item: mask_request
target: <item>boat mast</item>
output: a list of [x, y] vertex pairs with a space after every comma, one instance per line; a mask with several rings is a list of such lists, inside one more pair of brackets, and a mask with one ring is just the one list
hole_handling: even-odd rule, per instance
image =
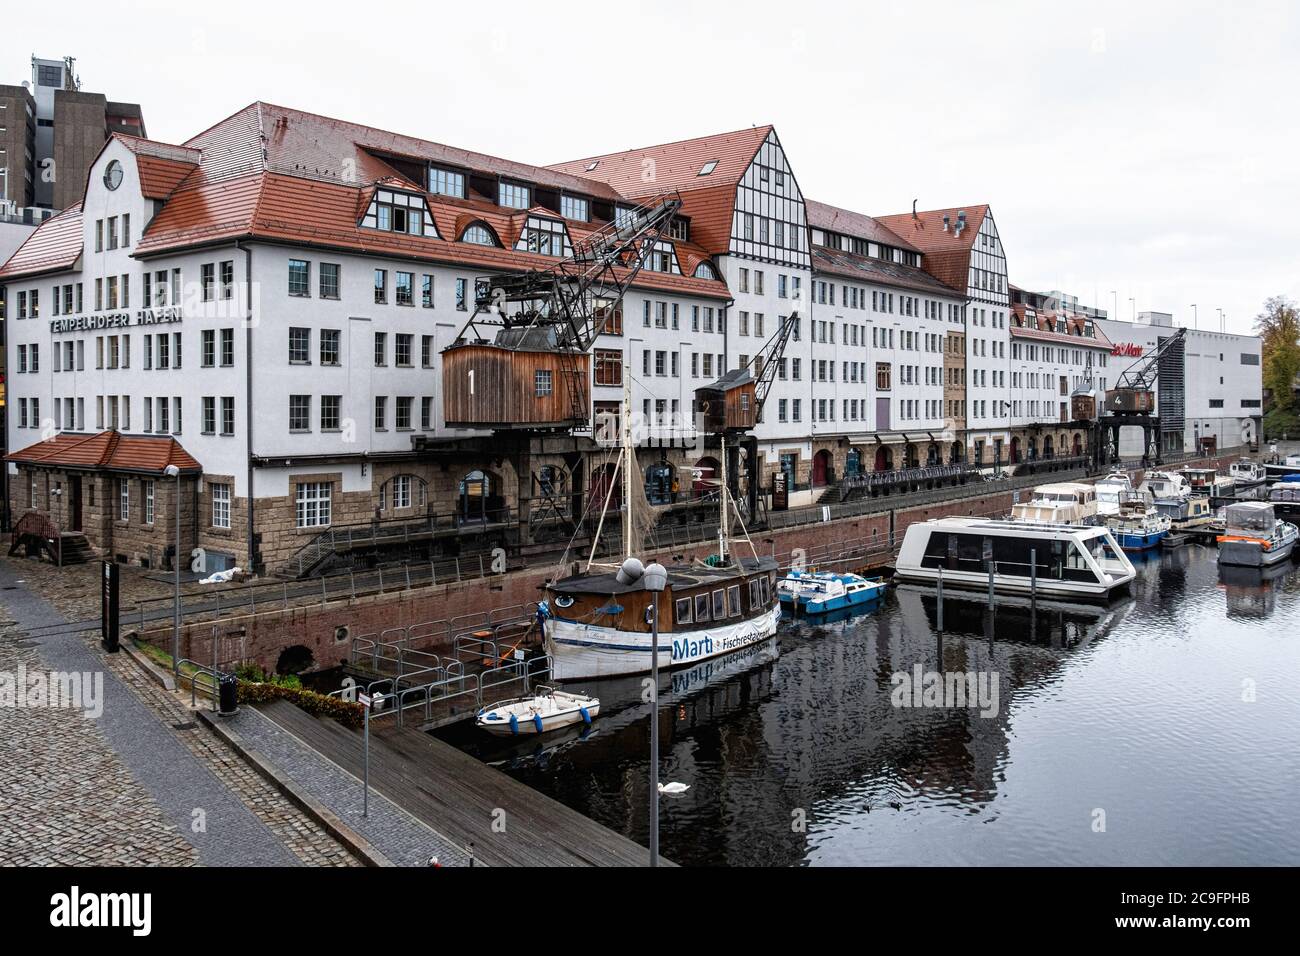
[[727, 523], [728, 516], [727, 493], [727, 473], [726, 469], [727, 455], [725, 436], [721, 436], [720, 475], [721, 473], [720, 497], [721, 506], [718, 536], [720, 563], [725, 564], [728, 559]]
[[631, 379], [630, 368], [625, 355], [623, 374], [623, 405], [621, 417], [622, 431], [621, 439], [623, 459], [623, 531], [625, 558], [632, 557], [632, 493], [631, 470], [633, 463], [631, 419]]

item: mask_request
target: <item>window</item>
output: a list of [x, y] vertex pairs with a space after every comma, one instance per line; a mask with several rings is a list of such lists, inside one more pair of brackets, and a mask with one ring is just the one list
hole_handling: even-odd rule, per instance
[[391, 497], [393, 508], [409, 508], [411, 501], [411, 475], [398, 475], [392, 481]]
[[425, 273], [422, 277], [421, 293], [422, 297], [422, 307], [427, 308], [434, 308], [434, 276]]
[[687, 624], [693, 622], [692, 607], [693, 602], [691, 598], [687, 597], [677, 599], [675, 603], [675, 615], [676, 623], [681, 624]]
[[383, 304], [387, 302], [387, 270], [381, 269], [374, 269], [374, 302], [377, 304]]
[[596, 349], [594, 355], [595, 367], [594, 365], [595, 384], [606, 386], [622, 386], [622, 373], [623, 353], [618, 350], [612, 350]]
[[465, 178], [462, 173], [430, 166], [428, 180], [428, 192], [437, 195], [447, 195], [465, 199]]
[[320, 426], [322, 431], [336, 431], [340, 429], [341, 395], [321, 395], [321, 401]]
[[220, 356], [220, 363], [222, 367], [233, 367], [234, 341], [234, 330], [227, 328], [220, 330], [220, 339], [221, 343]]
[[464, 230], [461, 236], [461, 241], [468, 243], [494, 247], [499, 245], [494, 234], [483, 223], [474, 223]]
[[386, 420], [387, 398], [384, 396], [376, 396], [374, 400], [373, 428], [378, 431], [386, 430]]
[[129, 521], [130, 515], [130, 497], [129, 480], [120, 478], [118, 481], [119, 517], [119, 521]]
[[[224, 300], [229, 300], [233, 298], [234, 292], [233, 285], [234, 265], [233, 261], [222, 261], [220, 264], [220, 275], [221, 297]], [[146, 307], [150, 304], [148, 293], [146, 291], [145, 302]], [[146, 281], [149, 275], [146, 273]]]
[[215, 297], [215, 264], [211, 263], [206, 263], [201, 265], [201, 287], [202, 301], [213, 301]]
[[299, 432], [310, 431], [311, 405], [311, 396], [303, 394], [294, 394], [289, 396], [289, 430]]
[[322, 329], [319, 334], [320, 344], [320, 365], [325, 366], [338, 366], [340, 362], [340, 331], [335, 329]]
[[221, 434], [225, 436], [233, 436], [235, 427], [235, 406], [233, 397], [221, 397], [221, 411], [222, 415], [221, 424]]
[[319, 294], [322, 299], [338, 299], [340, 295], [340, 265], [331, 263], [320, 263]]
[[305, 482], [297, 484], [295, 497], [296, 527], [324, 527], [330, 525], [331, 513], [331, 502], [332, 484], [327, 482]]
[[399, 430], [410, 430], [412, 427], [412, 412], [413, 398], [408, 396], [400, 396], [396, 398], [395, 411], [395, 427]]
[[374, 366], [379, 367], [387, 366], [387, 333], [381, 332], [374, 332]]
[[398, 306], [413, 306], [413, 289], [414, 273], [398, 271], [395, 275], [395, 301]]
[[202, 400], [202, 418], [201, 429], [204, 434], [214, 434], [216, 430], [216, 409], [215, 398], [206, 395]]
[[289, 363], [294, 364], [310, 364], [311, 332], [310, 328], [292, 327], [289, 330]]
[[231, 488], [229, 484], [218, 483], [210, 485], [212, 504], [212, 527], [220, 529], [229, 529], [231, 525]]
[[718, 160], [710, 160], [704, 164], [698, 172], [696, 176], [707, 176], [713, 172], [718, 164]]
[[153, 480], [141, 480], [143, 508], [144, 513], [142, 521], [146, 524], [154, 524], [154, 498], [155, 484]]
[[[201, 367], [214, 367], [216, 362], [216, 331], [209, 329], [204, 329], [201, 333]], [[148, 346], [149, 338], [146, 336], [146, 368], [149, 354]]]
[[549, 397], [552, 393], [552, 374], [551, 370], [542, 370], [540, 369], [535, 371], [535, 397]]
[[583, 221], [589, 220], [589, 208], [587, 199], [562, 194], [560, 201], [560, 212], [565, 218]]
[[425, 335], [421, 337], [421, 364], [423, 368], [433, 368], [433, 355], [434, 337], [431, 335]]
[[507, 207], [521, 209], [527, 209], [530, 205], [530, 188], [525, 185], [502, 181], [499, 185], [499, 193], [498, 204]]
[[418, 236], [437, 237], [436, 228], [422, 196], [380, 188], [376, 193], [360, 223], [362, 227]]
[[529, 216], [515, 248], [521, 251], [528, 251], [550, 256], [565, 256], [572, 252], [565, 225], [559, 221], [533, 216]]
[[309, 261], [297, 259], [289, 259], [288, 291], [291, 296], [309, 296], [310, 266]]
[[456, 309], [462, 311], [467, 311], [466, 296], [466, 280], [458, 277], [455, 281], [455, 293]]

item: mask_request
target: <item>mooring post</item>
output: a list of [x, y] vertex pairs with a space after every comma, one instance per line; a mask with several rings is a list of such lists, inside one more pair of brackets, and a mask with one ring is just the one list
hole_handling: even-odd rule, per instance
[[1031, 589], [1031, 604], [1036, 604], [1037, 571], [1036, 552], [1036, 548], [1030, 548], [1031, 567], [1030, 571]]
[[990, 559], [988, 574], [988, 605], [991, 610], [994, 605], [995, 579], [995, 563]]
[[937, 630], [941, 633], [944, 629], [944, 603], [943, 580], [943, 567], [938, 567], [937, 590]]

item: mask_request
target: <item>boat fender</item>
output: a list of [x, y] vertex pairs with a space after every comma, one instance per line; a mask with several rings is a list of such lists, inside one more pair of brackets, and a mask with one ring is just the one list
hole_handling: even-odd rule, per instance
[[517, 735], [519, 732], [519, 724], [517, 716], [513, 714], [511, 714], [509, 721], [512, 734]]
[[533, 721], [536, 731], [539, 734], [543, 732], [543, 722], [540, 714], [534, 714]]
[[584, 723], [589, 725], [592, 723], [590, 714], [587, 708], [584, 706], [580, 708], [580, 712], [583, 719]]

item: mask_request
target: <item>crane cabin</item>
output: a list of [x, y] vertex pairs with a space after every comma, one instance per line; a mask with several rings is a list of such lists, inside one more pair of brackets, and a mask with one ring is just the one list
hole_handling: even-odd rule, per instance
[[756, 392], [757, 382], [747, 369], [737, 369], [729, 372], [713, 383], [696, 389], [695, 394], [696, 409], [704, 431], [709, 434], [744, 432], [751, 431], [757, 423], [759, 409]]
[[589, 355], [560, 349], [554, 342], [554, 327], [540, 326], [503, 330], [494, 342], [457, 342], [443, 351], [443, 411], [448, 428], [539, 431], [568, 429], [585, 423], [585, 417], [575, 410], [588, 408]]

